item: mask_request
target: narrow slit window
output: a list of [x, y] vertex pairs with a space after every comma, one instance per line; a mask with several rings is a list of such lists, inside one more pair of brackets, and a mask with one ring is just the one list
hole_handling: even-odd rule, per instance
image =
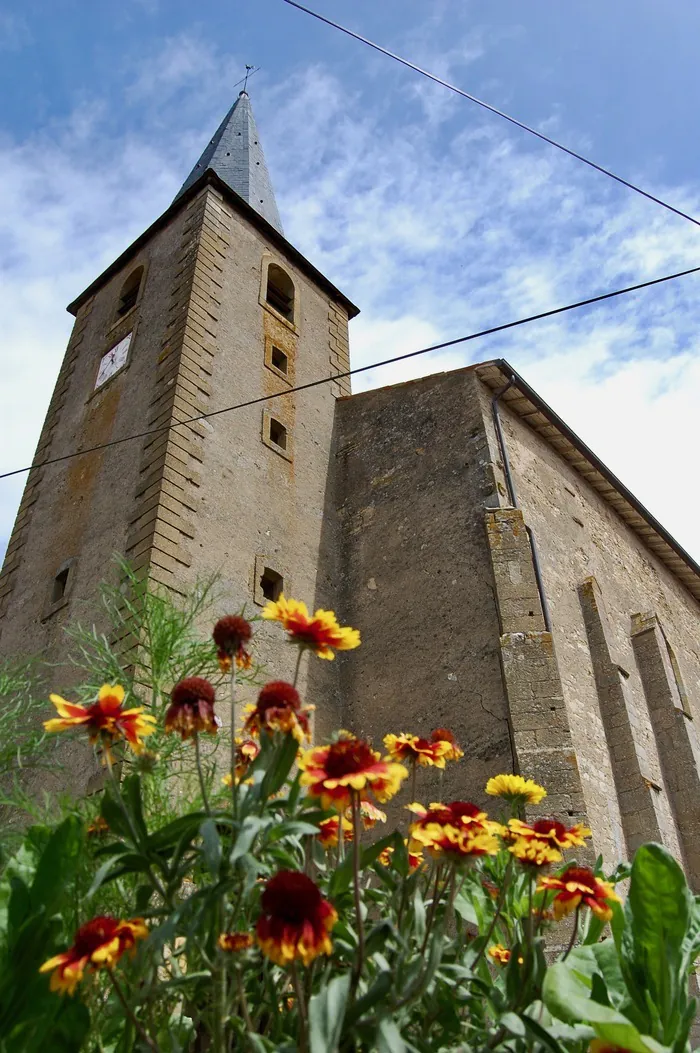
[[143, 267], [139, 267], [127, 278], [122, 287], [117, 308], [117, 316], [121, 317], [129, 312], [135, 305], [137, 301], [143, 276]]
[[288, 357], [286, 353], [277, 347], [273, 346], [271, 352], [271, 362], [274, 367], [283, 374], [287, 375], [288, 371]]
[[269, 264], [267, 278], [266, 299], [268, 304], [291, 323], [294, 319], [294, 286], [290, 277], [282, 268], [275, 264]]
[[287, 447], [287, 429], [280, 422], [273, 418], [270, 418], [269, 433], [270, 441], [281, 449], [286, 451]]
[[282, 593], [284, 587], [284, 583], [282, 575], [270, 568], [265, 567], [260, 578], [260, 588], [263, 596], [266, 600], [277, 601]]
[[51, 603], [55, 604], [61, 601], [65, 596], [67, 588], [70, 568], [66, 567], [58, 572], [54, 579], [51, 596]]

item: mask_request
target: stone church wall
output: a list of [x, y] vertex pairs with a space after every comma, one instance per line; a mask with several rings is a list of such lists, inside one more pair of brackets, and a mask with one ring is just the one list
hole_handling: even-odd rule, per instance
[[421, 771], [419, 798], [424, 801], [446, 797], [482, 800], [487, 777], [514, 768], [501, 668], [498, 617], [484, 521], [484, 503], [493, 497], [493, 480], [475, 379], [465, 371], [358, 394], [337, 404], [338, 509], [342, 531], [342, 567], [338, 606], [346, 620], [364, 633], [361, 655], [343, 665], [344, 725], [371, 738], [379, 749], [384, 733], [406, 731], [425, 735], [438, 725], [452, 728], [466, 752], [463, 762], [448, 769], [441, 787], [433, 770]]
[[694, 728], [700, 718], [700, 645], [698, 641], [698, 604], [595, 490], [536, 433], [502, 405], [501, 415], [518, 498], [524, 517], [536, 536], [567, 709], [589, 819], [595, 833], [595, 847], [611, 863], [630, 854], [642, 840], [661, 839], [676, 856], [683, 855], [696, 888], [700, 880], [696, 848], [698, 785]]

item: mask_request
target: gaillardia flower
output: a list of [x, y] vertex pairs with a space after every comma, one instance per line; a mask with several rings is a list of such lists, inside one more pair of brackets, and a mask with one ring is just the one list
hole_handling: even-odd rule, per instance
[[611, 884], [596, 877], [592, 870], [585, 867], [569, 866], [560, 876], [548, 876], [541, 879], [538, 885], [538, 891], [556, 889], [557, 893], [552, 904], [555, 919], [559, 920], [581, 906], [588, 906], [602, 922], [608, 922], [612, 916], [612, 902], [621, 902]]
[[451, 748], [450, 744], [446, 741], [437, 741], [433, 742], [415, 735], [404, 733], [399, 734], [388, 734], [384, 737], [383, 742], [389, 756], [393, 760], [405, 763], [409, 762], [423, 766], [434, 766], [441, 769], [445, 768], [446, 757]]
[[122, 709], [125, 692], [122, 686], [105, 684], [100, 688], [96, 702], [87, 707], [69, 702], [54, 693], [49, 696], [60, 716], [44, 722], [46, 732], [58, 732], [84, 726], [88, 733], [89, 741], [93, 744], [100, 742], [105, 752], [106, 758], [111, 760], [111, 748], [116, 741], [124, 738], [136, 754], [140, 753], [144, 748], [142, 739], [155, 731], [156, 718], [144, 712], [144, 707]]
[[333, 951], [329, 934], [337, 920], [338, 915], [329, 901], [322, 897], [320, 890], [313, 881], [302, 872], [286, 870], [278, 873], [268, 880], [261, 897], [261, 913], [256, 927], [258, 944], [265, 955], [277, 965], [285, 966], [299, 959], [307, 966], [320, 954], [328, 955]]
[[[414, 843], [410, 844], [406, 838], [403, 843], [407, 846], [408, 853], [409, 873], [413, 872], [423, 865], [424, 859], [421, 846]], [[393, 846], [389, 846], [383, 850], [376, 859], [382, 866], [387, 867], [391, 866], [394, 850]]]
[[497, 835], [502, 833], [503, 829], [498, 823], [488, 820], [486, 813], [480, 810], [473, 803], [456, 801], [449, 804], [432, 803], [427, 810], [417, 802], [407, 806], [419, 818], [408, 827], [413, 843], [424, 847], [433, 857], [445, 857], [457, 862], [472, 856], [495, 855], [499, 851], [500, 843]]
[[547, 842], [542, 840], [518, 837], [514, 839], [508, 850], [525, 866], [537, 868], [561, 862], [563, 857], [560, 851]]
[[353, 791], [357, 791], [364, 796], [370, 792], [382, 803], [387, 801], [397, 793], [403, 780], [408, 776], [408, 771], [403, 765], [393, 762], [388, 758], [381, 760], [380, 754], [372, 749], [368, 742], [345, 733], [334, 743], [309, 749], [299, 757], [298, 766], [302, 772], [300, 782], [308, 788], [309, 795], [320, 799], [323, 808], [334, 808], [341, 812], [351, 804]]
[[448, 744], [449, 749], [444, 755], [446, 760], [453, 761], [457, 761], [462, 758], [464, 754], [457, 741], [454, 735], [449, 729], [443, 728], [435, 728], [431, 734], [431, 742], [444, 742]]
[[243, 617], [236, 615], [230, 615], [219, 619], [215, 624], [212, 635], [217, 648], [217, 657], [221, 671], [225, 673], [230, 671], [232, 662], [235, 661], [236, 667], [240, 669], [248, 669], [252, 664], [251, 655], [246, 651], [246, 646], [251, 639], [252, 631], [250, 623]]
[[612, 1044], [606, 1040], [595, 1039], [591, 1041], [588, 1047], [588, 1053], [631, 1053], [628, 1047], [621, 1047]]
[[511, 951], [500, 944], [494, 944], [488, 948], [488, 954], [493, 960], [499, 964], [504, 965], [508, 963], [511, 957]]
[[342, 822], [343, 838], [346, 842], [353, 840], [353, 827], [351, 822], [347, 818], [338, 816], [333, 816], [319, 822], [319, 833], [315, 835], [317, 839], [324, 849], [337, 846], [338, 842], [340, 826]]
[[252, 947], [254, 943], [254, 938], [249, 932], [222, 932], [218, 939], [218, 945], [222, 951], [235, 953], [239, 953]]
[[259, 735], [262, 731], [272, 734], [277, 731], [287, 734], [292, 734], [300, 744], [304, 737], [310, 738], [309, 716], [314, 707], [302, 707], [299, 694], [294, 686], [284, 681], [272, 681], [263, 687], [259, 694], [257, 704], [248, 707], [249, 715], [245, 723], [245, 728], [255, 735]]
[[523, 778], [519, 775], [501, 774], [488, 780], [485, 790], [487, 794], [501, 797], [514, 803], [535, 805], [541, 802], [546, 795], [546, 790], [532, 780]]
[[581, 824], [576, 824], [569, 828], [554, 819], [540, 819], [532, 824], [527, 824], [517, 819], [509, 819], [508, 826], [510, 835], [518, 839], [542, 841], [557, 849], [565, 849], [575, 846], [584, 846], [586, 838], [591, 837], [591, 830]]
[[277, 601], [269, 601], [261, 614], [263, 618], [280, 622], [289, 634], [292, 641], [312, 650], [320, 658], [331, 660], [335, 657], [334, 650], [348, 650], [360, 646], [360, 634], [358, 630], [348, 627], [340, 627], [334, 612], [320, 609], [311, 617], [305, 604], [299, 601], [287, 599], [282, 594]]
[[165, 732], [178, 732], [183, 740], [202, 732], [216, 734], [221, 723], [214, 710], [215, 698], [215, 689], [208, 680], [198, 677], [188, 677], [175, 685], [171, 693], [171, 703], [165, 715]]
[[133, 949], [137, 940], [145, 938], [149, 931], [141, 917], [121, 922], [109, 916], [98, 916], [85, 924], [78, 930], [72, 947], [46, 961], [40, 968], [40, 973], [51, 972], [50, 990], [72, 995], [77, 985], [82, 979], [87, 965], [94, 970], [104, 967], [111, 969], [125, 952]]
[[[360, 812], [363, 828], [366, 830], [373, 829], [377, 822], [385, 823], [387, 820], [387, 816], [385, 812], [377, 807], [370, 801], [366, 799], [361, 799], [360, 804]], [[352, 817], [349, 812], [348, 818]]]
[[[244, 740], [240, 737], [236, 737], [235, 766], [234, 776], [237, 784], [243, 779], [252, 763], [257, 757], [260, 752], [260, 747], [258, 743], [251, 739]], [[232, 775], [229, 771], [222, 779], [223, 784], [228, 787], [232, 787], [233, 779]]]

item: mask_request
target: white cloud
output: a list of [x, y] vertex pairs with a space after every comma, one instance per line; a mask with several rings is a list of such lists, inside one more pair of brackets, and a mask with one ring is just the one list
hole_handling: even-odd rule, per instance
[[[437, 106], [429, 122], [420, 106], [397, 108], [398, 86], [368, 102], [320, 64], [273, 86], [258, 76], [253, 101], [288, 237], [363, 309], [350, 335], [354, 365], [364, 364], [700, 262], [696, 229], [463, 103], [458, 108]], [[241, 65], [199, 36], [164, 41], [160, 54], [150, 56], [150, 73], [133, 76], [128, 89], [139, 127], [107, 142], [100, 124], [100, 105], [77, 111], [72, 121], [23, 143], [0, 143], [0, 198], [7, 204], [0, 222], [4, 377], [0, 405], [11, 440], [0, 455], [3, 471], [30, 460], [69, 330], [62, 307], [165, 208], [231, 101], [221, 72]], [[700, 511], [700, 500], [685, 481], [691, 470], [693, 395], [700, 380], [697, 279], [687, 278], [655, 289], [362, 375], [355, 389], [391, 383], [493, 357], [506, 356], [683, 544], [700, 554], [691, 526]], [[4, 483], [0, 492], [0, 537], [7, 536], [19, 497], [20, 485]], [[668, 185], [658, 193], [700, 215], [700, 188]]]

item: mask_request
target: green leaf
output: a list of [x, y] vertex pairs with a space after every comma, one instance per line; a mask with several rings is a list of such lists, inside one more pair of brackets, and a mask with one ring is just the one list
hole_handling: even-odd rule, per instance
[[172, 821], [150, 835], [147, 844], [149, 851], [160, 854], [174, 847], [183, 838], [194, 838], [199, 828], [201, 821], [207, 817], [205, 812], [200, 811], [191, 813]]
[[248, 853], [256, 837], [260, 831], [272, 821], [269, 819], [262, 819], [256, 816], [248, 816], [244, 819], [229, 858], [229, 862], [233, 865], [239, 858]]
[[309, 1024], [309, 1037], [311, 1053], [335, 1053], [342, 1030], [350, 984], [350, 976], [346, 974], [335, 978], [310, 999], [308, 1012]]
[[653, 1017], [647, 999], [656, 1007], [666, 1041], [674, 1039], [687, 999], [686, 993], [688, 964], [684, 954], [684, 943], [694, 911], [694, 902], [681, 867], [662, 845], [644, 844], [637, 850], [633, 863], [629, 893], [625, 909], [625, 928], [621, 942], [621, 958], [627, 984], [639, 1011], [651, 1025]]
[[120, 804], [115, 797], [111, 787], [107, 786], [103, 794], [100, 812], [101, 816], [109, 826], [110, 831], [126, 840], [131, 844], [134, 843], [132, 833], [128, 822]]
[[49, 915], [55, 911], [74, 880], [80, 860], [83, 844], [83, 824], [76, 816], [70, 816], [59, 825], [51, 836], [40, 858], [31, 888], [32, 909], [37, 910], [43, 907]]
[[388, 1018], [384, 1018], [379, 1024], [377, 1031], [376, 1042], [376, 1047], [377, 1053], [407, 1053], [407, 1048], [398, 1028], [394, 1021]]
[[460, 893], [454, 898], [454, 908], [457, 914], [464, 920], [477, 927], [479, 923], [477, 915], [472, 901]]
[[662, 1045], [649, 1036], [641, 1034], [630, 1020], [617, 1010], [599, 1004], [591, 998], [591, 984], [581, 974], [570, 969], [567, 963], [560, 962], [553, 965], [546, 973], [542, 995], [544, 1003], [555, 1017], [568, 1022], [583, 1022], [590, 1025], [598, 1037], [614, 1045], [622, 1047], [632, 1053], [670, 1053], [669, 1047]]
[[122, 787], [122, 796], [126, 806], [129, 811], [136, 828], [145, 841], [147, 837], [147, 829], [144, 817], [141, 793], [141, 776], [135, 772], [123, 780]]
[[263, 798], [267, 799], [279, 790], [284, 783], [296, 760], [299, 745], [290, 733], [283, 737], [281, 744], [275, 743], [275, 748], [272, 760], [262, 780], [260, 792]]
[[207, 868], [212, 876], [216, 878], [219, 872], [222, 859], [222, 850], [220, 838], [217, 830], [215, 821], [212, 818], [208, 818], [200, 825], [199, 832], [202, 839], [202, 846], [204, 858]]
[[381, 971], [372, 985], [366, 993], [354, 1003], [347, 1013], [345, 1023], [347, 1029], [354, 1025], [356, 1021], [361, 1021], [362, 1017], [378, 1003], [386, 999], [392, 987], [393, 981], [393, 973], [387, 969]]

